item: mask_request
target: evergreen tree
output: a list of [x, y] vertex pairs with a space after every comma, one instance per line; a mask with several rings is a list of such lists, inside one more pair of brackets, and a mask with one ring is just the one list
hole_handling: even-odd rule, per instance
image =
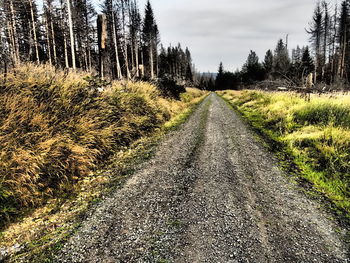
[[302, 72], [303, 76], [307, 76], [310, 73], [314, 71], [314, 65], [313, 60], [310, 54], [309, 49], [307, 46], [304, 50], [301, 61], [302, 65]]
[[266, 52], [263, 64], [264, 69], [267, 76], [268, 78], [271, 74], [273, 69], [273, 54], [271, 50], [270, 49]]
[[159, 42], [159, 34], [157, 25], [154, 16], [153, 10], [149, 0], [146, 5], [144, 21], [143, 22], [143, 26], [142, 33], [143, 37], [144, 47], [147, 51], [146, 54], [148, 58], [147, 62], [148, 73], [148, 77], [152, 79], [156, 78], [155, 77], [155, 66], [157, 46]]
[[274, 54], [273, 59], [273, 73], [278, 77], [284, 76], [289, 73], [290, 64], [290, 60], [287, 48], [282, 39], [280, 39], [277, 44]]
[[251, 83], [255, 81], [260, 81], [264, 79], [264, 71], [262, 66], [259, 61], [259, 59], [255, 52], [251, 50], [246, 62], [243, 67], [242, 71], [245, 84], [246, 83]]
[[323, 22], [323, 13], [321, 8], [320, 3], [318, 3], [315, 9], [312, 21], [309, 26], [311, 27], [307, 30], [308, 35], [309, 34], [310, 34], [310, 38], [315, 54], [315, 63], [314, 80], [316, 83], [318, 76], [319, 72], [320, 74], [320, 69], [322, 66], [321, 57], [322, 59], [321, 48], [322, 38], [324, 33]]

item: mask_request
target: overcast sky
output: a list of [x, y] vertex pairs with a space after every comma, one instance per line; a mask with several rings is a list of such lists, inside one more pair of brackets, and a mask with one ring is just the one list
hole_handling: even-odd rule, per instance
[[[312, 16], [317, 0], [199, 0], [151, 0], [161, 36], [162, 43], [166, 46], [171, 43], [175, 45], [179, 42], [184, 46], [188, 46], [192, 53], [194, 62], [198, 70], [216, 72], [220, 61], [224, 63], [225, 70], [234, 70], [241, 67], [251, 49], [257, 52], [261, 60], [264, 58], [265, 52], [269, 49], [274, 49], [279, 38], [285, 38], [289, 33], [289, 48], [294, 47], [298, 44], [302, 46], [308, 44], [308, 37], [305, 31]], [[139, 0], [140, 8], [143, 10], [147, 0]]]

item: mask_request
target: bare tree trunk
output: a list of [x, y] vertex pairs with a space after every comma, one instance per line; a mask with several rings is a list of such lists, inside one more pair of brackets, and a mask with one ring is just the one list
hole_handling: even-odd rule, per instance
[[66, 0], [67, 2], [67, 7], [68, 17], [69, 27], [70, 37], [71, 51], [72, 63], [72, 67], [75, 71], [76, 67], [75, 48], [75, 40], [73, 28], [73, 23], [72, 16], [71, 5], [70, 0]]
[[28, 2], [29, 2], [31, 14], [31, 21], [33, 33], [34, 46], [36, 57], [37, 64], [41, 63], [40, 62], [38, 46], [38, 43], [36, 31], [36, 27], [34, 14], [33, 5], [33, 0], [29, 0]]
[[113, 39], [115, 52], [117, 75], [117, 79], [119, 79], [119, 80], [123, 78], [122, 74], [121, 69], [119, 58], [118, 46], [117, 39], [116, 25], [115, 20], [115, 15], [113, 10], [112, 13], [112, 19], [113, 35]]
[[140, 76], [139, 66], [138, 47], [137, 38], [135, 41], [134, 52], [135, 50], [135, 56], [136, 72], [136, 77], [139, 78]]
[[338, 76], [339, 78], [343, 78], [344, 76], [345, 58], [346, 53], [346, 49], [347, 45], [346, 44], [347, 40], [347, 36], [346, 32], [347, 28], [345, 25], [344, 35], [343, 35], [340, 47], [340, 53], [338, 65]]
[[19, 46], [17, 33], [16, 26], [15, 15], [15, 11], [13, 5], [13, 1], [11, 0], [9, 0], [11, 17], [11, 23], [12, 39], [14, 54], [14, 64], [16, 65], [20, 63]]
[[141, 35], [140, 38], [140, 44], [141, 42], [140, 51], [140, 55], [142, 68], [141, 69], [141, 77], [144, 78], [144, 49], [142, 45], [141, 39]]
[[159, 66], [158, 53], [157, 44], [155, 50], [156, 64], [156, 76], [158, 79], [159, 73]]
[[150, 71], [150, 76], [152, 80], [155, 78], [154, 75], [154, 65], [153, 50], [153, 39], [151, 39], [151, 41], [149, 49], [149, 55]]
[[335, 59], [336, 49], [337, 29], [338, 10], [338, 9], [337, 5], [335, 5], [335, 8], [333, 22], [333, 31], [332, 48], [332, 82], [333, 82], [336, 76], [336, 63]]
[[[50, 20], [51, 34], [52, 40], [52, 44], [54, 60], [55, 66], [57, 63], [57, 52], [55, 36], [55, 32], [53, 20], [53, 17], [51, 17]], [[53, 13], [52, 6], [50, 1], [48, 1], [49, 6], [48, 4], [49, 11], [52, 16]]]
[[52, 20], [51, 21], [51, 31], [53, 47], [54, 59], [54, 63], [57, 64], [57, 50], [56, 46], [55, 35], [54, 26]]
[[131, 57], [131, 72], [133, 78], [135, 74], [135, 67], [134, 58], [134, 54], [133, 50], [134, 50], [133, 44], [133, 40], [131, 40], [130, 43], [130, 49], [131, 53], [130, 51]]
[[129, 68], [128, 55], [128, 49], [127, 40], [126, 31], [125, 26], [126, 28], [126, 21], [125, 23], [126, 18], [125, 11], [124, 1], [123, 0], [121, 1], [122, 5], [122, 23], [124, 39], [124, 48], [123, 52], [124, 54], [125, 64], [127, 77], [128, 81], [131, 77]]
[[341, 69], [341, 78], [345, 77], [344, 76], [345, 66], [345, 61], [347, 45], [347, 26], [345, 26], [344, 38], [342, 54]]
[[98, 37], [99, 57], [99, 74], [102, 80], [103, 79], [104, 79], [104, 67], [106, 55], [106, 51], [107, 33], [107, 19], [105, 14], [101, 15], [98, 15], [97, 23]]
[[328, 4], [325, 2], [323, 2], [324, 12], [324, 29], [323, 48], [323, 56], [322, 75], [322, 79], [324, 79], [325, 75], [325, 69], [327, 61], [327, 44], [329, 36], [329, 21]]
[[[85, 38], [86, 46], [85, 50], [86, 58], [86, 67], [89, 72], [91, 71], [91, 52], [89, 34], [89, 25], [87, 9], [86, 7], [85, 14], [85, 19], [86, 27]], [[87, 0], [85, 0], [85, 6], [87, 6]]]
[[7, 21], [8, 40], [9, 42], [9, 48], [11, 56], [11, 59], [14, 64], [16, 64], [16, 60], [15, 45], [13, 34], [12, 28], [10, 23], [7, 19], [6, 23]]
[[48, 17], [46, 12], [45, 21], [46, 32], [47, 42], [47, 47], [49, 60], [49, 64], [52, 65], [51, 47], [50, 42], [50, 35], [49, 31], [50, 33], [48, 22]]
[[67, 43], [66, 28], [64, 22], [64, 11], [63, 0], [61, 0], [61, 25], [63, 32], [64, 51], [65, 63], [65, 68], [69, 68], [68, 51]]

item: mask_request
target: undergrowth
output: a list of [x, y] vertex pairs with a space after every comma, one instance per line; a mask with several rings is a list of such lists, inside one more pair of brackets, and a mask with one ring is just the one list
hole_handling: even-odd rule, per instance
[[297, 167], [303, 178], [312, 183], [317, 190], [325, 194], [337, 207], [340, 214], [343, 210], [350, 219], [350, 95], [339, 94], [312, 95], [310, 103], [306, 101], [297, 94], [293, 93], [279, 93], [255, 91], [223, 91], [218, 93], [238, 110], [253, 126], [257, 130], [275, 146], [275, 152], [289, 156]]
[[116, 82], [108, 83], [86, 73], [57, 70], [48, 66], [27, 65], [22, 65], [5, 75], [0, 75], [0, 229], [5, 227], [7, 222], [45, 203], [48, 199], [70, 195], [79, 186], [78, 182], [84, 179], [116, 152], [130, 145], [137, 140], [150, 135], [163, 127], [163, 125], [173, 117], [186, 110], [193, 101], [203, 95], [202, 91], [190, 89], [177, 100], [162, 97], [159, 90], [153, 85], [143, 82]]

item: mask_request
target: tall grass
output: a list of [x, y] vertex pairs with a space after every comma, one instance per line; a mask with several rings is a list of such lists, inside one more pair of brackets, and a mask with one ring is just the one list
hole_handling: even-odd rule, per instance
[[126, 147], [136, 140], [154, 132], [173, 116], [188, 107], [189, 101], [204, 94], [196, 90], [189, 90], [184, 100], [178, 101], [162, 98], [158, 90], [155, 86], [142, 82], [114, 82], [106, 85], [101, 92], [101, 82], [85, 73], [72, 72], [57, 70], [48, 66], [36, 66], [30, 64], [21, 66], [6, 75], [0, 75], [0, 223], [8, 220], [19, 213], [25, 208], [38, 206], [48, 198], [68, 193], [74, 189], [76, 182], [87, 175], [121, 147]]
[[311, 102], [307, 102], [296, 93], [275, 93], [255, 91], [224, 91], [219, 93], [238, 109], [254, 126], [270, 138], [285, 145], [302, 172], [303, 176], [315, 185], [319, 190], [323, 192], [340, 207], [350, 212], [350, 95], [339, 94], [335, 95], [312, 95]]

